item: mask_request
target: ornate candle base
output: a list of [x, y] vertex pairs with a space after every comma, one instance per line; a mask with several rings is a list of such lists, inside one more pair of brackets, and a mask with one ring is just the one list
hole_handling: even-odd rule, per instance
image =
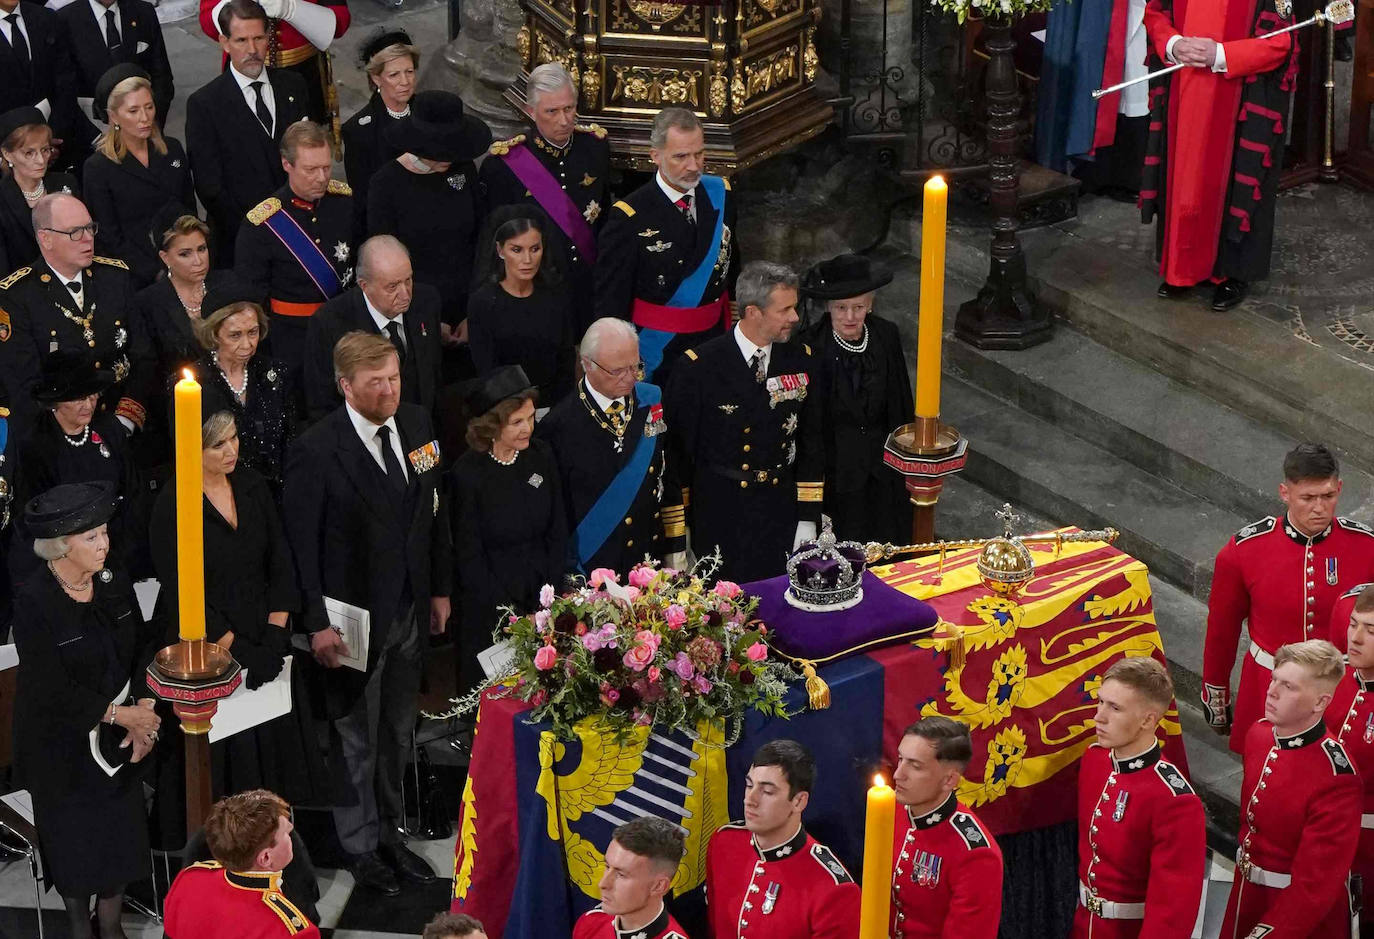
[[242, 669], [226, 649], [204, 640], [183, 640], [175, 645], [163, 648], [147, 668], [148, 687], [161, 699], [170, 702], [184, 732], [186, 755], [186, 821], [188, 837], [202, 826], [211, 806], [210, 765], [208, 734], [219, 701], [233, 693], [242, 681]]
[[968, 442], [954, 427], [940, 423], [939, 418], [917, 418], [916, 422], [899, 427], [890, 434], [884, 449], [884, 462], [902, 475], [915, 510], [913, 516], [913, 540], [919, 543], [933, 540], [934, 513], [945, 478], [962, 470], [966, 466]]

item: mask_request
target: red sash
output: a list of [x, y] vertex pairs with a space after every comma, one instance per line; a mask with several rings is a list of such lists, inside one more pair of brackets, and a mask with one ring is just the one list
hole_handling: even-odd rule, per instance
[[631, 319], [637, 325], [643, 328], [678, 334], [700, 332], [710, 329], [718, 324], [727, 323], [729, 307], [729, 292], [724, 292], [719, 299], [701, 306], [688, 308], [657, 305], [635, 297], [633, 302]]

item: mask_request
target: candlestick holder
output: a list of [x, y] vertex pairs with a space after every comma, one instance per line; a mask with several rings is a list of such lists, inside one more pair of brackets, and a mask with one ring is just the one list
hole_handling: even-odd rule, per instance
[[915, 422], [898, 427], [889, 435], [884, 448], [884, 462], [903, 476], [910, 500], [915, 508], [913, 515], [913, 540], [917, 542], [930, 541], [934, 535], [934, 514], [945, 478], [962, 470], [967, 462], [968, 441], [954, 427], [940, 422], [939, 418], [918, 417]]
[[159, 651], [147, 669], [147, 685], [159, 699], [170, 702], [183, 730], [186, 753], [186, 822], [188, 838], [202, 826], [211, 806], [211, 779], [208, 735], [219, 701], [233, 693], [242, 682], [242, 670], [227, 649], [201, 639], [180, 641]]

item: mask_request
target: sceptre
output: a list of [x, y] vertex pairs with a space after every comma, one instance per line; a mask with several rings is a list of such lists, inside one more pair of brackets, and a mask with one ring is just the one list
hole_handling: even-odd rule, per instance
[[[1260, 39], [1270, 38], [1311, 25], [1329, 22], [1336, 26], [1352, 21], [1355, 15], [1355, 9], [1352, 0], [1334, 0], [1322, 10], [1317, 12], [1310, 18], [1283, 28], [1267, 33], [1255, 38]], [[1091, 96], [1095, 100], [1133, 85], [1188, 67], [1182, 63], [1178, 63], [1105, 88], [1092, 91]]]

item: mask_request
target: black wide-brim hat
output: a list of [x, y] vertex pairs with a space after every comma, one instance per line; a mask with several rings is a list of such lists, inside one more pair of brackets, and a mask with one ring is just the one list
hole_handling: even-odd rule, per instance
[[483, 415], [504, 400], [516, 397], [533, 390], [534, 386], [521, 366], [512, 365], [497, 368], [475, 380], [467, 392], [468, 414], [473, 417]]
[[90, 356], [59, 349], [48, 353], [42, 362], [39, 379], [32, 391], [32, 396], [37, 403], [48, 406], [81, 399], [89, 395], [102, 393], [116, 383], [113, 370], [97, 368]]
[[803, 295], [822, 300], [845, 299], [857, 297], [886, 285], [893, 279], [892, 273], [877, 270], [868, 258], [853, 254], [844, 254], [816, 264], [808, 271], [801, 285]]
[[31, 499], [25, 507], [25, 523], [28, 533], [35, 538], [54, 538], [89, 531], [109, 521], [117, 509], [120, 500], [113, 481], [97, 481], [84, 483], [58, 485]]
[[22, 106], [7, 111], [0, 115], [0, 142], [4, 141], [15, 131], [24, 126], [37, 125], [46, 125], [47, 121], [39, 109], [31, 106]]
[[91, 110], [94, 118], [104, 124], [110, 123], [107, 111], [107, 105], [110, 94], [119, 83], [129, 78], [140, 77], [151, 82], [149, 74], [137, 64], [125, 62], [117, 64], [104, 72], [96, 82]]
[[408, 152], [426, 160], [449, 163], [475, 159], [487, 149], [492, 139], [491, 131], [481, 119], [465, 114], [463, 102], [457, 95], [442, 91], [425, 91], [416, 94], [410, 101], [410, 116], [391, 123], [383, 135], [387, 145], [402, 152]]

